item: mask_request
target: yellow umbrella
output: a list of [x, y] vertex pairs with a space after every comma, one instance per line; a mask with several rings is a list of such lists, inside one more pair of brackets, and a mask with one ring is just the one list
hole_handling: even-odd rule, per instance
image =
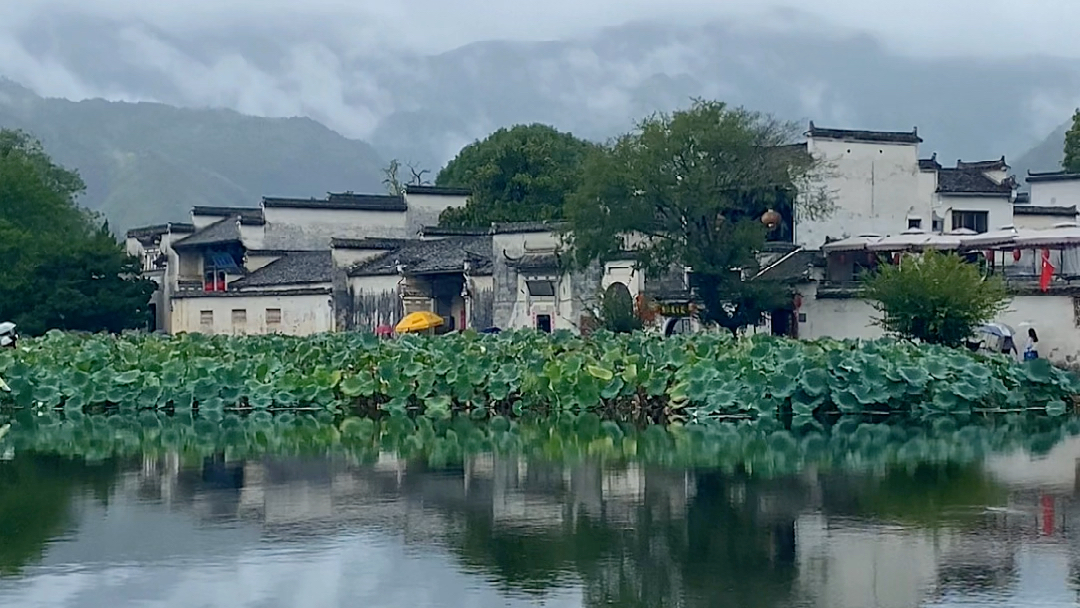
[[418, 311], [405, 316], [395, 327], [395, 331], [399, 333], [418, 332], [428, 330], [442, 325], [444, 321], [442, 317], [430, 311]]

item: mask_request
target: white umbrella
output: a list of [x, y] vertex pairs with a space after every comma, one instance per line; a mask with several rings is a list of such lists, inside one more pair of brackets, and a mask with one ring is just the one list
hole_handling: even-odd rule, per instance
[[876, 234], [865, 234], [857, 236], [851, 237], [827, 243], [822, 247], [823, 251], [830, 253], [837, 252], [865, 251], [869, 244], [878, 242], [882, 237]]
[[1011, 337], [1015, 335], [1014, 329], [1002, 323], [989, 323], [978, 328], [980, 332], [1001, 337]]
[[894, 252], [931, 249], [942, 250], [954, 250], [959, 248], [961, 243], [961, 236], [930, 234], [921, 229], [914, 228], [906, 230], [898, 235], [885, 237], [873, 243], [867, 244], [867, 249], [871, 251]]
[[1014, 242], [1018, 248], [1055, 247], [1080, 246], [1080, 226], [1072, 222], [1056, 224], [1053, 228], [1034, 231], [1017, 236]]
[[1031, 231], [1020, 231], [1012, 225], [1006, 225], [997, 230], [984, 233], [961, 237], [963, 248], [968, 249], [981, 249], [997, 247], [1014, 244], [1016, 237], [1021, 234], [1025, 234]]

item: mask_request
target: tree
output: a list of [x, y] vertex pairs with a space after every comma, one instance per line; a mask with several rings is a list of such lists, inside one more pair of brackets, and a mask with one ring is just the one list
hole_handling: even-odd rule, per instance
[[978, 268], [956, 255], [928, 251], [920, 256], [904, 258], [900, 265], [885, 264], [868, 279], [864, 287], [864, 295], [881, 315], [873, 321], [889, 333], [923, 342], [959, 347], [971, 336], [978, 326], [990, 321], [1005, 308], [1009, 299], [1003, 280], [997, 276], [983, 277]]
[[15, 321], [24, 334], [37, 334], [53, 328], [94, 331], [117, 331], [145, 326], [150, 295], [155, 287], [153, 282], [140, 279], [137, 261], [126, 254], [107, 228], [95, 215], [77, 205], [76, 198], [85, 188], [78, 174], [53, 163], [37, 140], [20, 131], [0, 130], [0, 319]]
[[568, 241], [573, 246], [577, 263], [582, 266], [622, 254], [630, 237], [638, 265], [650, 274], [662, 275], [690, 266], [701, 320], [737, 332], [740, 328], [759, 323], [766, 312], [791, 300], [785, 286], [765, 279], [747, 280], [758, 273], [757, 253], [763, 248], [769, 228], [761, 220], [769, 209], [789, 208], [803, 217], [817, 218], [831, 211], [831, 201], [818, 182], [821, 166], [803, 147], [791, 145], [799, 133], [795, 125], [741, 108], [732, 108], [721, 102], [695, 100], [690, 108], [670, 114], [656, 114], [641, 121], [636, 129], [594, 152], [585, 160], [581, 185], [567, 203]]
[[385, 176], [382, 182], [388, 193], [392, 195], [399, 196], [404, 193], [404, 186], [399, 179], [400, 163], [399, 159], [392, 159], [387, 166], [381, 170]]
[[1064, 144], [1064, 157], [1062, 165], [1066, 171], [1071, 172], [1080, 173], [1080, 107], [1074, 113], [1072, 120], [1073, 122], [1071, 128], [1066, 132]]
[[445, 210], [439, 222], [446, 226], [488, 227], [492, 222], [561, 220], [567, 195], [580, 183], [582, 161], [596, 145], [545, 125], [531, 124], [499, 129], [483, 140], [468, 145], [440, 171], [435, 180], [437, 186], [469, 188], [472, 193], [466, 207]]
[[633, 297], [626, 285], [616, 282], [609, 286], [604, 292], [601, 299], [601, 323], [604, 328], [614, 333], [629, 333], [642, 329], [642, 321], [636, 316]]

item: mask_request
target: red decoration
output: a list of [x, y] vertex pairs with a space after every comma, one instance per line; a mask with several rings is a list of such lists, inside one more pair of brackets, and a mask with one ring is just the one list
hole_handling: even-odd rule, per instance
[[898, 252], [893, 254], [893, 263], [897, 265], [899, 265], [901, 261], [901, 253]]
[[1022, 256], [1022, 253], [1020, 249], [1014, 249], [1013, 252], [1013, 260], [1019, 262]]
[[802, 298], [801, 294], [796, 293], [793, 299], [793, 303], [796, 310], [801, 309], [802, 303]]
[[1039, 286], [1041, 291], [1046, 292], [1048, 291], [1053, 274], [1054, 268], [1050, 260], [1050, 254], [1049, 249], [1042, 249], [1042, 263]]

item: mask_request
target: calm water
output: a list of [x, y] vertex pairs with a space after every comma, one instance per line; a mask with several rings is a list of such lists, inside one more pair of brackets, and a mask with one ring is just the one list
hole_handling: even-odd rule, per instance
[[469, 456], [464, 465], [438, 469], [385, 456], [375, 463], [359, 464], [341, 456], [183, 459], [173, 455], [88, 462], [26, 452], [8, 452], [0, 463], [0, 607], [271, 607], [738, 606], [902, 607], [927, 606], [1074, 606], [1080, 596], [1080, 510], [1077, 506], [1080, 439], [1072, 437], [1036, 458], [1021, 450], [998, 454], [968, 465], [928, 465], [865, 470], [807, 467], [798, 474], [764, 479], [750, 473], [627, 464], [616, 466], [585, 456], [570, 463], [503, 455]]

